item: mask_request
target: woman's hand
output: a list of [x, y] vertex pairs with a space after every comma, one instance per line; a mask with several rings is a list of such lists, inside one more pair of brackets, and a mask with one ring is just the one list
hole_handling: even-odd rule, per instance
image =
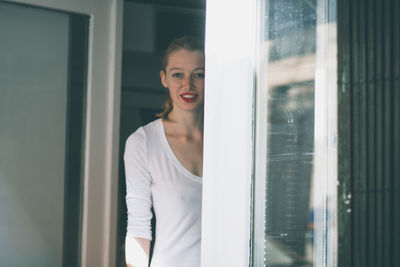
[[150, 240], [142, 238], [130, 237], [126, 237], [125, 246], [125, 257], [127, 265], [127, 267], [148, 267], [149, 262]]

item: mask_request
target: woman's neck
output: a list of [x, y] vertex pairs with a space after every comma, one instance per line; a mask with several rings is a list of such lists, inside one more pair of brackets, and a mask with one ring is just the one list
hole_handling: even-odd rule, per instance
[[174, 124], [174, 128], [173, 132], [178, 133], [184, 135], [191, 136], [201, 134], [202, 136], [203, 130], [203, 122], [204, 120], [203, 111], [199, 112], [174, 112], [174, 110], [172, 110], [170, 114], [167, 116], [169, 117], [168, 122], [171, 122], [171, 124]]

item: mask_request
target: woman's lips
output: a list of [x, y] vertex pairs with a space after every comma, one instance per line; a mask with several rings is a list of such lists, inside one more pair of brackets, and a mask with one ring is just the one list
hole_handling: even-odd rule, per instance
[[193, 102], [197, 99], [198, 95], [193, 93], [183, 93], [185, 94], [181, 94], [180, 96], [183, 101], [187, 103], [189, 103]]

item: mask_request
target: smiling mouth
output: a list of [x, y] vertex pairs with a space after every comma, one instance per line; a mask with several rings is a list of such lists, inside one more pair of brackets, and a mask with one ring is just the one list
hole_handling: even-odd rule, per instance
[[187, 93], [185, 94], [181, 94], [180, 96], [183, 101], [188, 103], [193, 102], [197, 99], [198, 95], [196, 94]]

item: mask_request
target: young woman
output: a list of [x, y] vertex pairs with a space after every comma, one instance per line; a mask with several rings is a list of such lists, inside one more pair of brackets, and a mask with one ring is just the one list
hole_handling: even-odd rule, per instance
[[168, 95], [163, 113], [159, 114], [160, 118], [140, 128], [127, 139], [124, 156], [127, 188], [126, 200], [128, 209], [128, 222], [126, 242], [126, 259], [128, 266], [140, 267], [148, 266], [150, 245], [152, 237], [151, 221], [152, 215], [151, 208], [153, 207], [156, 219], [155, 243], [150, 267], [200, 267], [201, 213], [202, 183], [203, 131], [204, 68], [204, 46], [198, 39], [186, 36], [173, 41], [165, 52], [162, 69], [160, 73], [162, 85], [168, 90]]

